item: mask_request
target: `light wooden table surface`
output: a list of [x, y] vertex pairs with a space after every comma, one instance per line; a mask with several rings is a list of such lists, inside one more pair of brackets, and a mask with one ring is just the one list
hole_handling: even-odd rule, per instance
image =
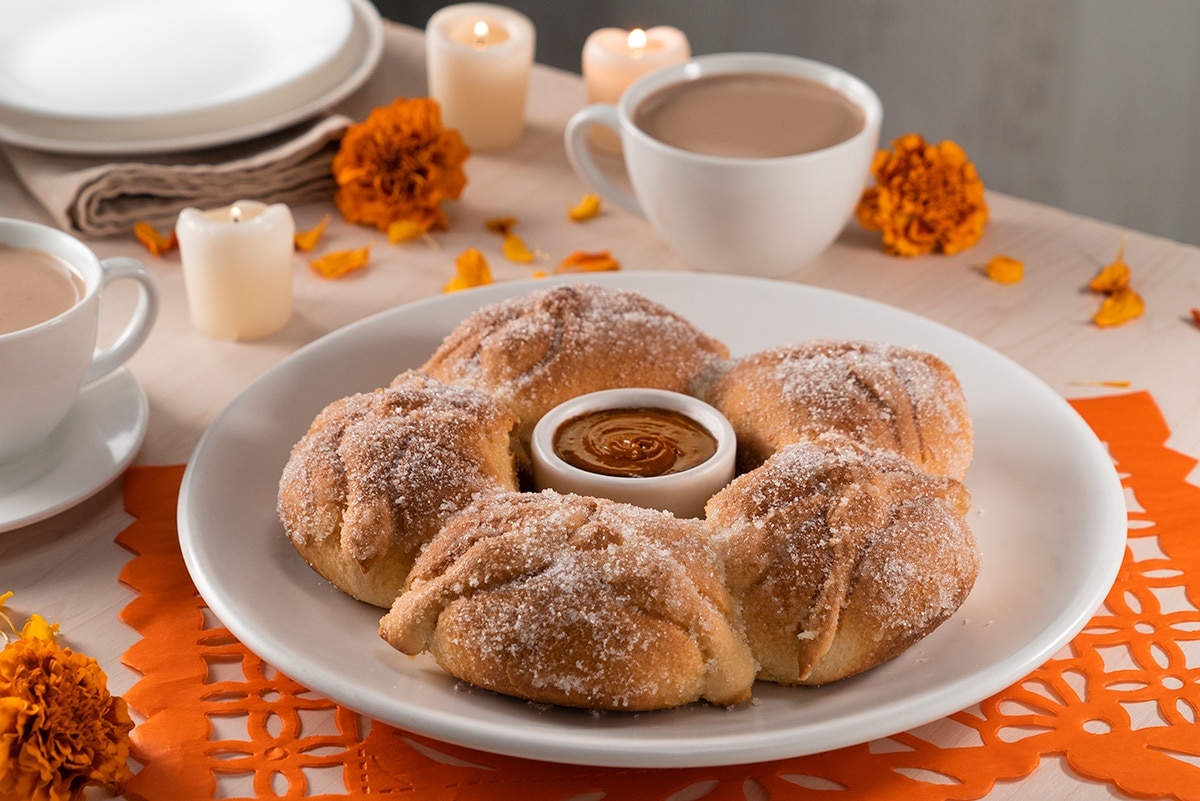
[[[1200, 332], [1187, 316], [1190, 307], [1200, 306], [1200, 249], [1130, 231], [1126, 256], [1148, 308], [1145, 318], [1116, 329], [1099, 330], [1088, 322], [1099, 301], [1082, 288], [1115, 254], [1124, 232], [1111, 225], [995, 193], [988, 195], [992, 218], [981, 243], [959, 256], [901, 260], [881, 253], [876, 238], [852, 225], [830, 250], [788, 278], [889, 303], [948, 325], [1017, 360], [1067, 398], [1116, 392], [1091, 382], [1128, 381], [1130, 388], [1151, 390], [1174, 434], [1168, 445], [1193, 456], [1200, 453]], [[564, 124], [586, 100], [579, 76], [540, 67], [533, 74], [525, 138], [511, 151], [474, 154], [468, 163], [469, 184], [461, 200], [450, 205], [450, 231], [436, 233], [437, 248], [422, 244], [393, 246], [374, 230], [347, 225], [336, 216], [322, 247], [330, 249], [373, 243], [372, 266], [354, 279], [328, 282], [297, 266], [295, 318], [283, 332], [258, 342], [233, 343], [208, 340], [190, 325], [177, 254], [153, 259], [130, 237], [90, 242], [100, 256], [128, 255], [142, 258], [160, 278], [164, 305], [154, 333], [127, 365], [149, 398], [151, 417], [139, 464], [162, 465], [184, 463], [209, 423], [252, 380], [302, 345], [364, 316], [438, 293], [453, 271], [454, 256], [470, 246], [486, 250], [498, 281], [529, 276], [530, 267], [505, 263], [499, 254], [499, 239], [483, 229], [487, 218], [515, 214], [526, 242], [559, 258], [574, 250], [611, 250], [628, 270], [686, 270], [642, 221], [614, 209], [582, 226], [569, 224], [564, 211], [586, 191], [568, 165], [562, 145]], [[0, 535], [0, 590], [15, 590], [18, 607], [60, 621], [73, 646], [96, 658], [110, 675], [111, 689], [120, 695], [137, 679], [119, 660], [137, 635], [117, 619], [132, 593], [116, 580], [129, 555], [112, 540], [127, 523], [119, 480], [75, 508], [40, 523]], [[386, 52], [375, 76], [343, 106], [355, 118], [399, 95], [426, 94], [421, 33], [388, 23]], [[1097, 799], [1119, 796], [1114, 789], [1069, 775], [1058, 759], [1048, 758], [1028, 780], [998, 787], [989, 798]], [[48, 218], [0, 161], [0, 215], [49, 222]], [[980, 270], [989, 256], [1002, 252], [1026, 261], [1025, 282], [1005, 287], [986, 280]], [[298, 226], [304, 229], [332, 210], [332, 203], [294, 208]], [[114, 288], [109, 315], [117, 318], [130, 300]]]

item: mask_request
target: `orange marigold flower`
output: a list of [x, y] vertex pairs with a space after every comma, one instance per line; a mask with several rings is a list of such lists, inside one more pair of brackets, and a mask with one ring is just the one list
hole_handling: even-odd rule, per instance
[[0, 797], [38, 801], [75, 801], [82, 798], [86, 787], [93, 784], [115, 791], [133, 776], [129, 767], [129, 732], [134, 727], [124, 700], [107, 692], [107, 678], [95, 660], [58, 645], [54, 638], [57, 626], [48, 623], [38, 615], [32, 615], [19, 636], [0, 651]]
[[331, 215], [325, 214], [322, 218], [316, 225], [309, 229], [302, 231], [297, 231], [294, 235], [294, 245], [296, 249], [305, 252], [309, 252], [315, 249], [323, 236], [326, 229], [331, 220]]
[[347, 250], [332, 251], [310, 262], [310, 267], [322, 277], [329, 279], [338, 279], [349, 273], [366, 267], [370, 259], [370, 243], [360, 248]]
[[147, 221], [140, 221], [135, 223], [133, 233], [140, 243], [154, 256], [159, 256], [178, 247], [177, 235], [173, 229], [167, 234], [163, 234]]
[[953, 140], [930, 145], [920, 134], [910, 133], [893, 141], [893, 151], [881, 150], [875, 155], [871, 170], [877, 184], [864, 191], [856, 210], [857, 219], [867, 230], [881, 230], [884, 251], [901, 256], [913, 256], [935, 252], [954, 254], [974, 245], [981, 236], [988, 217], [984, 185], [965, 151]]
[[563, 259], [556, 271], [559, 273], [582, 272], [615, 271], [620, 269], [620, 263], [607, 251], [590, 252], [582, 251], [576, 251]]
[[470, 248], [459, 255], [456, 261], [456, 275], [444, 285], [443, 292], [449, 293], [493, 283], [490, 265], [482, 252], [475, 248]]
[[1192, 307], [1190, 311], [1192, 318], [1197, 327], [1200, 327], [1200, 308]]
[[1002, 254], [998, 254], [988, 261], [985, 269], [988, 278], [998, 283], [1007, 284], [1014, 284], [1023, 281], [1024, 262]]
[[391, 105], [375, 108], [364, 122], [349, 127], [333, 160], [332, 169], [338, 188], [333, 200], [348, 222], [373, 225], [381, 231], [397, 220], [413, 220], [428, 229], [446, 227], [447, 222], [441, 202], [459, 197], [467, 182], [463, 166], [471, 153], [457, 130], [443, 128], [439, 105], [431, 98], [397, 98]]

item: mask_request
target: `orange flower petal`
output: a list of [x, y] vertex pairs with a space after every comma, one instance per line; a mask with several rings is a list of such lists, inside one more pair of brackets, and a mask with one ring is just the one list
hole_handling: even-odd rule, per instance
[[492, 218], [485, 221], [485, 226], [489, 231], [503, 235], [509, 234], [515, 227], [518, 221], [516, 217], [510, 216], [504, 217]]
[[1024, 264], [1022, 261], [1000, 254], [989, 260], [986, 266], [987, 277], [993, 281], [1003, 284], [1014, 284], [1023, 281]]
[[1198, 327], [1200, 327], [1200, 308], [1191, 308], [1190, 311], [1193, 320]]
[[305, 252], [310, 252], [316, 248], [332, 218], [331, 214], [326, 214], [316, 225], [311, 228], [304, 231], [297, 231], [294, 236], [294, 244], [296, 249]]
[[503, 252], [506, 258], [512, 261], [522, 263], [530, 263], [534, 261], [536, 257], [534, 252], [529, 249], [519, 235], [510, 232], [505, 234], [503, 242]]
[[471, 248], [460, 254], [456, 260], [456, 274], [443, 286], [443, 292], [449, 293], [493, 283], [490, 267], [484, 254], [477, 249]]
[[159, 256], [178, 247], [177, 237], [173, 228], [167, 236], [163, 234], [146, 221], [140, 221], [134, 224], [133, 233], [138, 240], [153, 256]]
[[310, 267], [322, 277], [328, 279], [337, 279], [357, 270], [364, 268], [369, 263], [370, 255], [370, 243], [360, 248], [348, 250], [333, 251], [310, 262]]
[[1131, 269], [1124, 259], [1124, 254], [1128, 237], [1127, 233], [1123, 237], [1114, 261], [1103, 268], [1092, 280], [1087, 287], [1095, 292], [1111, 293], [1129, 286], [1131, 278]]
[[607, 251], [591, 252], [577, 251], [564, 258], [555, 272], [561, 273], [582, 272], [615, 271], [620, 269], [620, 263]]
[[568, 212], [569, 219], [577, 222], [589, 219], [598, 215], [601, 207], [601, 199], [599, 195], [595, 194], [585, 194], [578, 204], [571, 208]]
[[1143, 299], [1135, 292], [1126, 286], [1109, 293], [1102, 303], [1099, 309], [1093, 317], [1093, 323], [1099, 327], [1112, 327], [1122, 324], [1139, 317], [1144, 313], [1145, 305]]
[[397, 244], [419, 238], [427, 234], [429, 228], [423, 223], [416, 220], [399, 220], [389, 224], [387, 228], [387, 236], [390, 243]]
[[1119, 259], [1104, 267], [1089, 283], [1088, 287], [1091, 291], [1105, 293], [1112, 293], [1128, 287], [1131, 279], [1131, 269], [1126, 263]]

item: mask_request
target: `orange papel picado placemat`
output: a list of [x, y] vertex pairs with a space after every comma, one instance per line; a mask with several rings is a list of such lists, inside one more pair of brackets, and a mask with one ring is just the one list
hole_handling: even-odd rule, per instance
[[[143, 675], [125, 697], [145, 719], [133, 732], [135, 757], [141, 767], [126, 793], [148, 801], [231, 799], [426, 799], [559, 801], [580, 797], [663, 799], [679, 793], [712, 801], [740, 801], [753, 784], [770, 798], [842, 801], [893, 798], [926, 801], [981, 798], [999, 781], [1028, 776], [1044, 755], [1061, 755], [1075, 772], [1135, 797], [1200, 800], [1200, 489], [1185, 480], [1197, 461], [1164, 446], [1169, 432], [1151, 395], [1144, 392], [1072, 402], [1107, 445], [1125, 484], [1129, 513], [1129, 545], [1123, 567], [1102, 609], [1062, 653], [1008, 689], [943, 721], [875, 742], [811, 756], [742, 766], [659, 770], [589, 768], [510, 758], [447, 745], [367, 720], [301, 687], [254, 656], [213, 619], [189, 579], [179, 549], [174, 519], [182, 467], [133, 468], [125, 477], [126, 506], [137, 519], [117, 540], [135, 554], [120, 578], [140, 594], [123, 611], [123, 618], [143, 636], [123, 660]], [[340, 788], [318, 794], [311, 786]]]

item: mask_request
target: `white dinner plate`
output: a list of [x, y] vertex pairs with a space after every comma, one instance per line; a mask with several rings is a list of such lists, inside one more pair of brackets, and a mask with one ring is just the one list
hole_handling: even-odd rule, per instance
[[125, 368], [119, 368], [111, 374], [85, 387], [63, 423], [33, 452], [12, 462], [0, 466], [0, 532], [12, 530], [40, 521], [82, 502], [106, 486], [132, 462], [143, 442], [148, 423], [148, 402], [139, 384]]
[[538, 281], [510, 282], [430, 299], [374, 316], [323, 337], [264, 374], [221, 414], [201, 439], [183, 479], [178, 518], [183, 554], [198, 589], [215, 614], [252, 650], [297, 681], [375, 719], [444, 741], [515, 756], [589, 765], [671, 767], [744, 763], [796, 756], [864, 742], [921, 725], [976, 703], [1020, 679], [1054, 654], [1086, 624], [1109, 590], [1125, 551], [1125, 499], [1110, 456], [1085, 423], [1059, 395], [1019, 365], [972, 339], [924, 318], [861, 298], [803, 285], [711, 274], [615, 273], [584, 279], [638, 291], [672, 308], [727, 344], [735, 355], [816, 337], [860, 338], [920, 348], [942, 356], [959, 374], [977, 431], [975, 459], [966, 480], [974, 498], [970, 521], [982, 547], [982, 571], [971, 595], [953, 618], [904, 654], [862, 675], [820, 688], [789, 688], [763, 683], [755, 685], [755, 702], [727, 709], [698, 704], [676, 710], [633, 715], [540, 707], [460, 685], [425, 656], [411, 659], [389, 648], [376, 635], [381, 612], [341, 594], [310, 570], [288, 542], [274, 513], [278, 480], [291, 448], [320, 409], [338, 397], [383, 386], [403, 369], [420, 366], [455, 324], [480, 305], [546, 286]]
[[297, 13], [294, 0], [109, 0], [0, 0], [5, 25], [0, 30], [0, 105], [22, 112], [85, 121], [95, 119], [122, 119], [142, 122], [190, 112], [219, 112], [233, 104], [257, 101], [294, 88], [320, 71], [340, 53], [349, 39], [353, 20], [349, 0], [305, 0], [302, 13]]
[[[337, 50], [314, 68], [310, 57], [308, 70], [290, 80], [262, 75], [238, 90], [230, 80], [221, 100], [215, 90], [208, 98], [198, 101], [199, 89], [187, 101], [171, 101], [165, 114], [150, 114], [127, 101], [119, 114], [73, 116], [33, 110], [30, 103], [4, 104], [6, 71], [15, 68], [0, 59], [0, 141], [44, 151], [78, 154], [108, 155], [181, 151], [227, 144], [271, 133], [326, 111], [362, 85], [372, 74], [382, 54], [384, 37], [383, 22], [370, 0], [346, 0], [350, 12], [349, 29]], [[272, 0], [296, 18], [297, 5], [286, 0]], [[0, 0], [0, 9], [9, 4], [36, 6], [15, 0]], [[243, 8], [237, 0], [229, 0], [229, 14]], [[208, 10], [208, 4], [189, 3], [186, 8]], [[260, 72], [271, 72], [264, 64]], [[133, 4], [139, 0], [119, 0]]]

